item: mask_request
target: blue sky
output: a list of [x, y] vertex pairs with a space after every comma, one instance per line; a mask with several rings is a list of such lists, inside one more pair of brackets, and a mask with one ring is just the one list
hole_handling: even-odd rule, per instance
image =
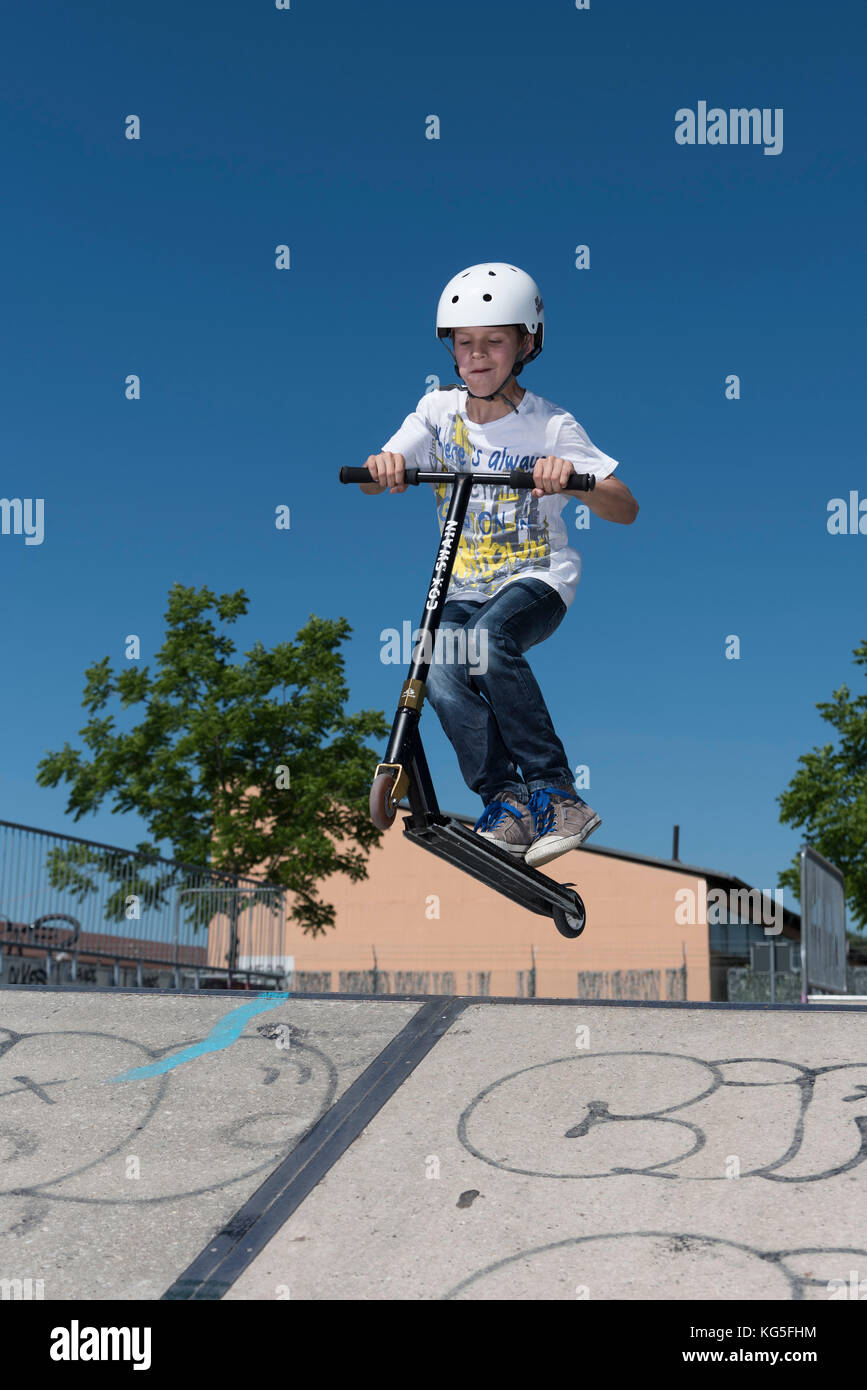
[[[362, 464], [413, 410], [431, 373], [454, 379], [433, 327], [440, 289], [458, 269], [485, 260], [510, 260], [535, 276], [546, 303], [546, 346], [521, 383], [570, 410], [618, 469], [642, 507], [633, 527], [599, 521], [575, 535], [584, 574], [566, 621], [531, 660], [572, 763], [591, 766], [590, 801], [604, 819], [594, 843], [666, 857], [678, 822], [682, 860], [729, 872], [769, 891], [801, 842], [801, 832], [779, 825], [776, 801], [804, 753], [830, 736], [814, 705], [844, 683], [862, 693], [851, 651], [863, 638], [867, 536], [827, 534], [828, 500], [867, 485], [863, 453], [864, 288], [863, 9], [774, 0], [761, 6], [596, 0], [583, 12], [568, 3], [339, 3], [89, 5], [82, 11], [51, 2], [6, 16], [0, 67], [3, 193], [2, 496], [45, 498], [44, 543], [0, 534], [0, 579], [4, 595], [0, 818], [132, 846], [145, 827], [104, 810], [77, 823], [65, 813], [67, 790], [36, 787], [36, 765], [46, 750], [81, 744], [83, 670], [105, 654], [119, 667], [126, 634], [137, 632], [152, 663], [172, 583], [248, 592], [250, 613], [233, 631], [239, 650], [292, 638], [310, 613], [348, 617], [354, 632], [346, 654], [352, 708], [394, 709], [403, 672], [380, 661], [382, 629], [418, 620], [438, 534], [429, 490], [371, 498], [336, 483], [340, 464]], [[697, 105], [783, 109], [783, 147], [676, 144], [675, 111]], [[432, 710], [422, 724], [443, 807], [479, 813]], [[127, 374], [141, 376], [142, 400], [124, 400]], [[274, 507], [291, 506], [290, 531], [274, 529]], [[274, 269], [275, 246], [290, 246], [291, 270]], [[141, 117], [141, 140], [123, 138], [127, 115]], [[727, 635], [740, 637], [741, 660], [724, 659]], [[574, 268], [576, 245], [590, 245], [590, 269]], [[725, 378], [740, 377], [741, 399], [725, 400]], [[424, 138], [429, 114], [440, 116], [440, 140]]]

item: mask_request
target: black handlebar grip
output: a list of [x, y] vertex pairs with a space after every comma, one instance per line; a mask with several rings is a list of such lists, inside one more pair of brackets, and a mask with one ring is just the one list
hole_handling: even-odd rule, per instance
[[369, 470], [365, 467], [342, 466], [339, 470], [339, 481], [342, 483], [367, 483], [376, 482], [376, 480], [371, 474]]
[[[339, 470], [339, 482], [344, 483], [373, 483], [377, 481], [366, 467], [341, 466]], [[418, 467], [405, 467], [404, 474], [404, 484], [418, 486], [418, 475], [420, 471]]]
[[[573, 472], [566, 483], [566, 490], [573, 491], [592, 491], [597, 481], [594, 474], [577, 474]], [[508, 476], [508, 483], [503, 483], [517, 489], [530, 489], [535, 486], [532, 471], [517, 469], [510, 472]]]

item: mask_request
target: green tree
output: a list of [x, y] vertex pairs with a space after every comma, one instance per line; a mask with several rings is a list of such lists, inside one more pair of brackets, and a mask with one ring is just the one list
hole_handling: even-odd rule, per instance
[[[798, 758], [800, 767], [779, 799], [781, 822], [804, 827], [805, 840], [838, 867], [844, 875], [850, 919], [863, 928], [867, 923], [867, 693], [851, 698], [846, 684], [833, 693], [833, 700], [815, 705], [824, 720], [836, 730], [840, 740], [838, 749], [829, 743]], [[799, 898], [799, 855], [780, 877], [780, 884]], [[867, 669], [867, 640], [853, 652], [855, 664]]]
[[[88, 668], [82, 704], [91, 716], [80, 733], [92, 756], [88, 759], [67, 743], [60, 752], [48, 752], [38, 765], [37, 784], [48, 788], [63, 780], [71, 785], [67, 809], [78, 820], [112, 797], [114, 814], [139, 813], [156, 842], [169, 842], [175, 859], [241, 874], [255, 873], [295, 894], [292, 916], [313, 937], [334, 924], [334, 909], [317, 895], [321, 882], [338, 871], [357, 881], [367, 877], [367, 852], [382, 837], [369, 820], [367, 794], [379, 754], [362, 743], [366, 736], [384, 737], [389, 731], [381, 712], [343, 713], [348, 694], [340, 645], [352, 631], [346, 619], [331, 621], [311, 615], [294, 642], [283, 642], [269, 652], [257, 641], [242, 664], [231, 664], [236, 647], [207, 614], [213, 609], [221, 623], [232, 624], [248, 610], [245, 591], [220, 595], [175, 584], [169, 594], [166, 635], [153, 676], [148, 666], [130, 666], [113, 674], [107, 657]], [[143, 706], [143, 718], [129, 733], [116, 732], [112, 716], [100, 713], [115, 694], [123, 707]], [[135, 848], [143, 854], [157, 853], [157, 844], [145, 840]]]

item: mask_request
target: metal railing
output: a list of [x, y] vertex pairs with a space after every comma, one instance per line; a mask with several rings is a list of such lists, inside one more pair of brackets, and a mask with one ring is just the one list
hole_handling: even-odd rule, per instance
[[0, 982], [9, 983], [25, 969], [12, 963], [38, 960], [46, 983], [79, 983], [92, 967], [104, 965], [112, 971], [109, 983], [120, 984], [121, 971], [132, 972], [140, 985], [145, 970], [177, 988], [188, 979], [254, 987], [280, 987], [287, 963], [281, 955], [283, 890], [276, 885], [215, 869], [0, 820]]

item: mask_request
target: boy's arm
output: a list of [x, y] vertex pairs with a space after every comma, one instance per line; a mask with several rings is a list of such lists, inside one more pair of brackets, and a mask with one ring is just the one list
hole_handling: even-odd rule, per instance
[[[534, 469], [535, 496], [561, 492], [585, 505], [600, 518], [630, 525], [638, 514], [638, 504], [626, 485], [612, 476], [619, 463], [595, 446], [579, 422], [567, 411], [560, 415], [555, 433], [548, 446], [551, 455], [537, 460]], [[568, 492], [564, 485], [572, 471], [579, 474], [592, 472], [597, 479], [593, 491]]]
[[536, 486], [531, 493], [535, 497], [558, 494], [573, 498], [585, 505], [600, 518], [629, 525], [634, 521], [639, 509], [637, 502], [628, 487], [620, 480], [611, 475], [597, 480], [593, 491], [569, 491], [563, 485], [572, 473], [585, 471], [581, 464], [551, 456], [537, 460], [533, 470]]
[[630, 525], [635, 519], [639, 510], [638, 504], [630, 490], [621, 480], [612, 475], [597, 481], [592, 491], [564, 491], [564, 495], [575, 499], [586, 505], [595, 514], [604, 519]]

